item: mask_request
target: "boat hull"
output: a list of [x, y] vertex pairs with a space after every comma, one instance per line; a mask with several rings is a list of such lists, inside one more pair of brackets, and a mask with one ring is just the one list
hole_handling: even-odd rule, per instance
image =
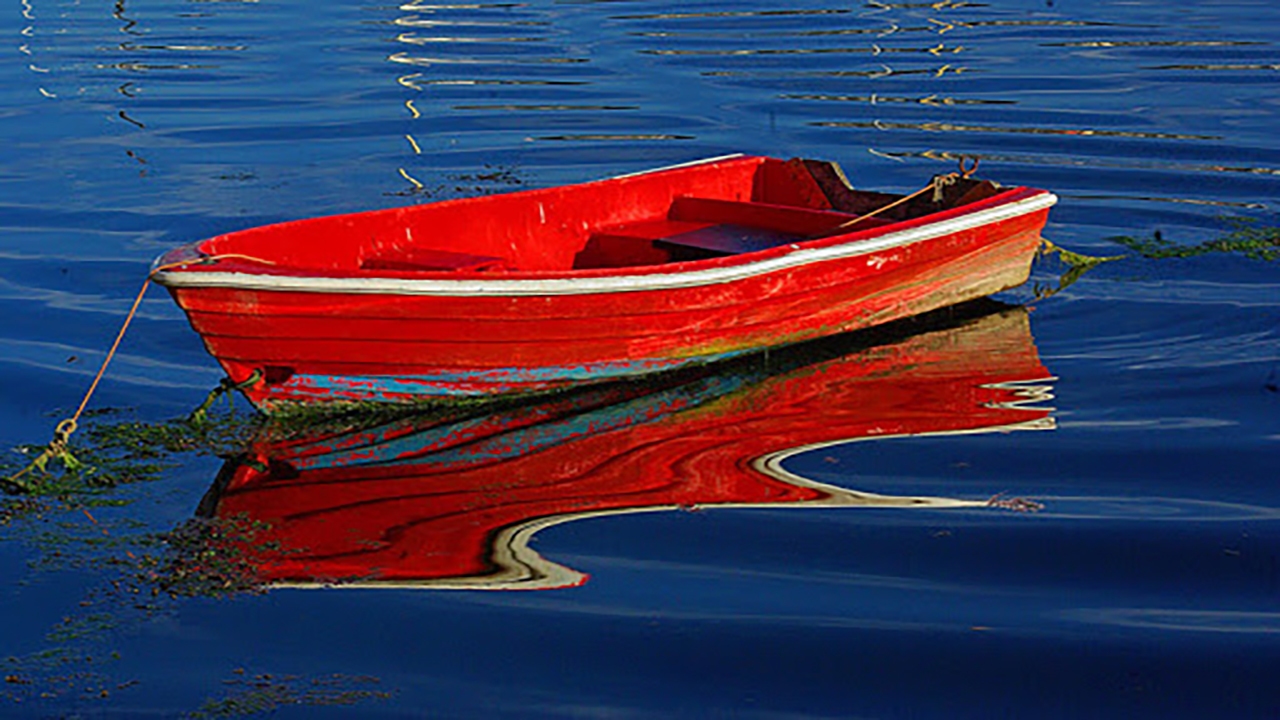
[[647, 374], [868, 327], [995, 293], [1026, 282], [1053, 195], [1028, 189], [938, 222], [914, 222], [890, 232], [865, 230], [741, 258], [679, 263], [616, 272], [508, 273], [487, 277], [312, 277], [283, 273], [171, 272], [162, 280], [216, 359], [256, 406], [269, 410], [282, 404], [319, 402], [402, 402], [439, 397], [524, 393]]

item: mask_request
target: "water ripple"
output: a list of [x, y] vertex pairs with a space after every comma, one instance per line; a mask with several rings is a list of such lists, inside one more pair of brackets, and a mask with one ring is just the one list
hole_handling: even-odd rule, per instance
[[1063, 612], [1061, 616], [1067, 620], [1082, 623], [1115, 626], [1134, 629], [1191, 632], [1270, 635], [1280, 633], [1280, 612], [1220, 610], [1199, 610], [1118, 607], [1114, 608], [1084, 608]]
[[1280, 519], [1280, 507], [1261, 506], [1235, 502], [1172, 497], [1137, 496], [1133, 497], [1101, 496], [1038, 496], [1048, 509], [1040, 514], [1045, 518], [1054, 518], [1080, 520], [1177, 523], [1196, 522], [1274, 521]]

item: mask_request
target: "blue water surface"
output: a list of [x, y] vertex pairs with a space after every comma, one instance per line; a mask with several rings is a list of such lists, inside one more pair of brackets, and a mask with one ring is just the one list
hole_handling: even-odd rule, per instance
[[[541, 591], [317, 588], [138, 603], [119, 590], [128, 539], [166, 531], [189, 519], [219, 469], [219, 458], [185, 455], [156, 482], [113, 489], [107, 506], [13, 519], [0, 528], [1, 714], [6, 717], [170, 717], [272, 713], [277, 717], [619, 717], [850, 718], [945, 717], [1280, 717], [1280, 263], [1223, 247], [1190, 257], [1146, 258], [1113, 239], [1122, 236], [1192, 247], [1247, 227], [1275, 229], [1280, 188], [1280, 9], [1268, 0], [1183, 4], [1145, 0], [823, 3], [536, 0], [520, 3], [370, 3], [22, 0], [0, 16], [8, 60], [0, 66], [0, 444], [40, 443], [79, 402], [155, 256], [177, 244], [270, 222], [592, 179], [732, 152], [839, 159], [856, 185], [911, 192], [967, 155], [981, 158], [981, 176], [1058, 193], [1045, 236], [1061, 248], [1112, 257], [1055, 294], [1064, 266], [1046, 257], [1028, 285], [1001, 298], [1030, 308], [1031, 341], [1050, 376], [1053, 429], [887, 438], [825, 447], [786, 460], [790, 473], [869, 493], [984, 499], [1000, 492], [1045, 504], [1037, 514], [982, 508], [718, 508], [587, 517], [540, 530], [530, 544], [542, 557], [590, 575], [583, 586]], [[153, 289], [92, 403], [156, 422], [196, 406], [222, 375], [171, 300]]]

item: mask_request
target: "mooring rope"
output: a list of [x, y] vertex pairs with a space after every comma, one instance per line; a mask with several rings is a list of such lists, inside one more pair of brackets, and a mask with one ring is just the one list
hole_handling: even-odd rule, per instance
[[[272, 261], [240, 254], [227, 253], [160, 265], [150, 271], [138, 292], [111, 346], [74, 414], [58, 423], [54, 431], [53, 438], [39, 455], [21, 470], [3, 479], [4, 484], [28, 492], [32, 486], [22, 479], [36, 469], [46, 473], [47, 462], [55, 458], [61, 460], [66, 468], [78, 468], [80, 464], [71, 453], [69, 447], [70, 436], [78, 429], [78, 423], [116, 353], [145, 296], [146, 292], [156, 275], [165, 271], [194, 264], [204, 264], [226, 259], [239, 259], [273, 265]], [[232, 389], [242, 389], [236, 385]]]
[[[910, 201], [930, 191], [934, 192], [933, 201], [937, 203], [942, 201], [945, 188], [961, 179], [969, 179], [977, 170], [979, 163], [979, 158], [960, 157], [958, 171], [936, 176], [925, 187], [874, 210], [853, 218], [822, 233], [828, 236], [847, 229], [869, 218], [873, 217]], [[973, 159], [972, 165], [966, 165], [966, 159]]]
[[246, 379], [240, 382], [235, 382], [229, 377], [224, 377], [216, 387], [211, 390], [204, 401], [187, 416], [187, 424], [198, 425], [207, 421], [207, 412], [220, 395], [231, 396], [232, 391], [248, 389], [264, 377], [262, 369], [255, 369]]

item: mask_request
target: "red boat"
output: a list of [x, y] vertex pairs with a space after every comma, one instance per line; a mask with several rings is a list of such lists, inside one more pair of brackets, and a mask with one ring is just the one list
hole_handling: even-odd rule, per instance
[[155, 280], [167, 287], [215, 358], [255, 405], [267, 410], [281, 403], [319, 401], [403, 401], [438, 395], [485, 395], [543, 390], [666, 370], [883, 323], [994, 293], [1026, 282], [1054, 194], [1028, 187], [1007, 188], [955, 174], [938, 179], [932, 192], [903, 197], [853, 189], [835, 164], [818, 161], [732, 156], [590, 183], [284, 223], [226, 234], [173, 250], [157, 260]]
[[200, 515], [219, 519], [208, 548], [197, 548], [195, 563], [208, 564], [208, 550], [242, 564], [254, 583], [297, 586], [338, 582], [360, 586], [489, 589], [537, 589], [578, 585], [587, 579], [581, 572], [544, 558], [528, 545], [537, 531], [568, 521], [627, 513], [734, 507], [815, 508], [979, 508], [991, 505], [984, 496], [970, 499], [893, 495], [890, 487], [856, 490], [835, 484], [849, 472], [831, 464], [830, 483], [802, 477], [788, 469], [787, 458], [807, 450], [861, 440], [1051, 428], [1049, 374], [1037, 357], [1023, 308], [983, 316], [932, 318], [928, 333], [868, 338], [863, 334], [825, 340], [663, 376], [657, 381], [600, 384], [488, 413], [453, 408], [454, 416], [418, 416], [367, 429], [280, 440], [264, 437], [245, 458], [228, 461], [201, 506]]

